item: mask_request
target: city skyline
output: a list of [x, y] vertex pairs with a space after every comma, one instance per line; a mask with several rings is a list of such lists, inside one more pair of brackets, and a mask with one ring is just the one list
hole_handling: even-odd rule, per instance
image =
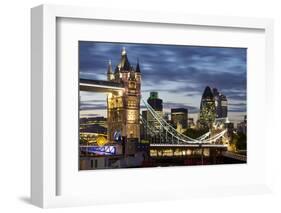
[[[79, 42], [79, 64], [80, 78], [105, 80], [108, 62], [110, 59], [114, 68], [120, 60], [120, 54], [123, 47], [125, 47], [127, 52], [130, 63], [135, 67], [138, 60], [139, 62], [142, 74], [142, 96], [146, 101], [149, 96], [149, 92], [156, 91], [159, 93], [159, 98], [163, 99], [163, 104], [164, 112], [170, 112], [172, 108], [187, 108], [189, 111], [189, 116], [197, 120], [200, 107], [200, 103], [203, 92], [206, 86], [215, 87], [227, 97], [229, 117], [234, 123], [241, 121], [246, 113], [246, 54], [247, 52], [245, 48], [206, 47], [191, 46], [157, 45], [91, 42]], [[80, 112], [81, 117], [106, 116], [106, 94], [90, 94], [81, 91]]]

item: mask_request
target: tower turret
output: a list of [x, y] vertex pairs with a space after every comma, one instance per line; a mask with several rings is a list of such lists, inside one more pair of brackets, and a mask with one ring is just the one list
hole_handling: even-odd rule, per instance
[[126, 72], [130, 71], [131, 70], [131, 66], [128, 59], [127, 54], [125, 47], [123, 47], [121, 54], [121, 60], [118, 66], [119, 67], [121, 71]]
[[136, 72], [138, 73], [142, 72], [140, 70], [139, 62], [139, 59], [137, 59]]
[[111, 60], [109, 60], [108, 65], [107, 74], [107, 78], [109, 81], [114, 80], [114, 76], [112, 71], [112, 67]]
[[134, 154], [135, 147], [134, 144], [140, 140], [140, 123], [139, 119], [140, 107], [141, 87], [140, 68], [138, 64], [137, 67], [138, 72], [131, 66], [127, 56], [126, 48], [123, 48], [121, 52], [121, 59], [119, 63], [116, 67], [114, 74], [114, 82], [119, 83], [124, 87], [124, 91], [120, 94], [119, 93], [108, 96], [108, 140], [112, 142], [114, 139], [113, 134], [118, 131], [121, 131], [122, 137], [126, 138], [125, 153], [128, 154]]
[[141, 71], [139, 63], [139, 59], [137, 59], [137, 63], [135, 73], [136, 78], [138, 82], [141, 82]]

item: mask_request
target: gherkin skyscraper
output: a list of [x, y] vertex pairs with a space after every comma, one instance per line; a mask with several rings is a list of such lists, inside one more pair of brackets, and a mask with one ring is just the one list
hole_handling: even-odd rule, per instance
[[215, 99], [211, 89], [209, 86], [207, 86], [204, 91], [204, 92], [202, 96], [200, 107], [200, 111], [198, 123], [201, 128], [210, 128], [214, 121], [216, 117], [216, 112]]

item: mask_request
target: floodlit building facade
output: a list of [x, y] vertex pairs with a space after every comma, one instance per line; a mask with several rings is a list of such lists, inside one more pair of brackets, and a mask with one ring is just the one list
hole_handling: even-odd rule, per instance
[[108, 141], [112, 142], [116, 139], [114, 137], [121, 134], [123, 138], [125, 138], [128, 140], [135, 140], [139, 141], [140, 137], [140, 109], [141, 87], [141, 75], [140, 66], [138, 62], [136, 67], [131, 66], [130, 62], [129, 62], [125, 48], [123, 48], [121, 55], [121, 59], [119, 64], [118, 64], [113, 72], [111, 63], [110, 61], [108, 65], [107, 76], [108, 80], [116, 83], [120, 83], [124, 89], [123, 92], [108, 93], [107, 98], [107, 112], [108, 134]]

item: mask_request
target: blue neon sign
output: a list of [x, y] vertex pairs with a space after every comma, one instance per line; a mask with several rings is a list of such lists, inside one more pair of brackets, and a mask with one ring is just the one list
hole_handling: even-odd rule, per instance
[[116, 147], [112, 146], [105, 146], [101, 147], [97, 146], [90, 146], [86, 147], [81, 147], [81, 151], [88, 152], [86, 153], [91, 153], [101, 155], [115, 155], [116, 153]]

